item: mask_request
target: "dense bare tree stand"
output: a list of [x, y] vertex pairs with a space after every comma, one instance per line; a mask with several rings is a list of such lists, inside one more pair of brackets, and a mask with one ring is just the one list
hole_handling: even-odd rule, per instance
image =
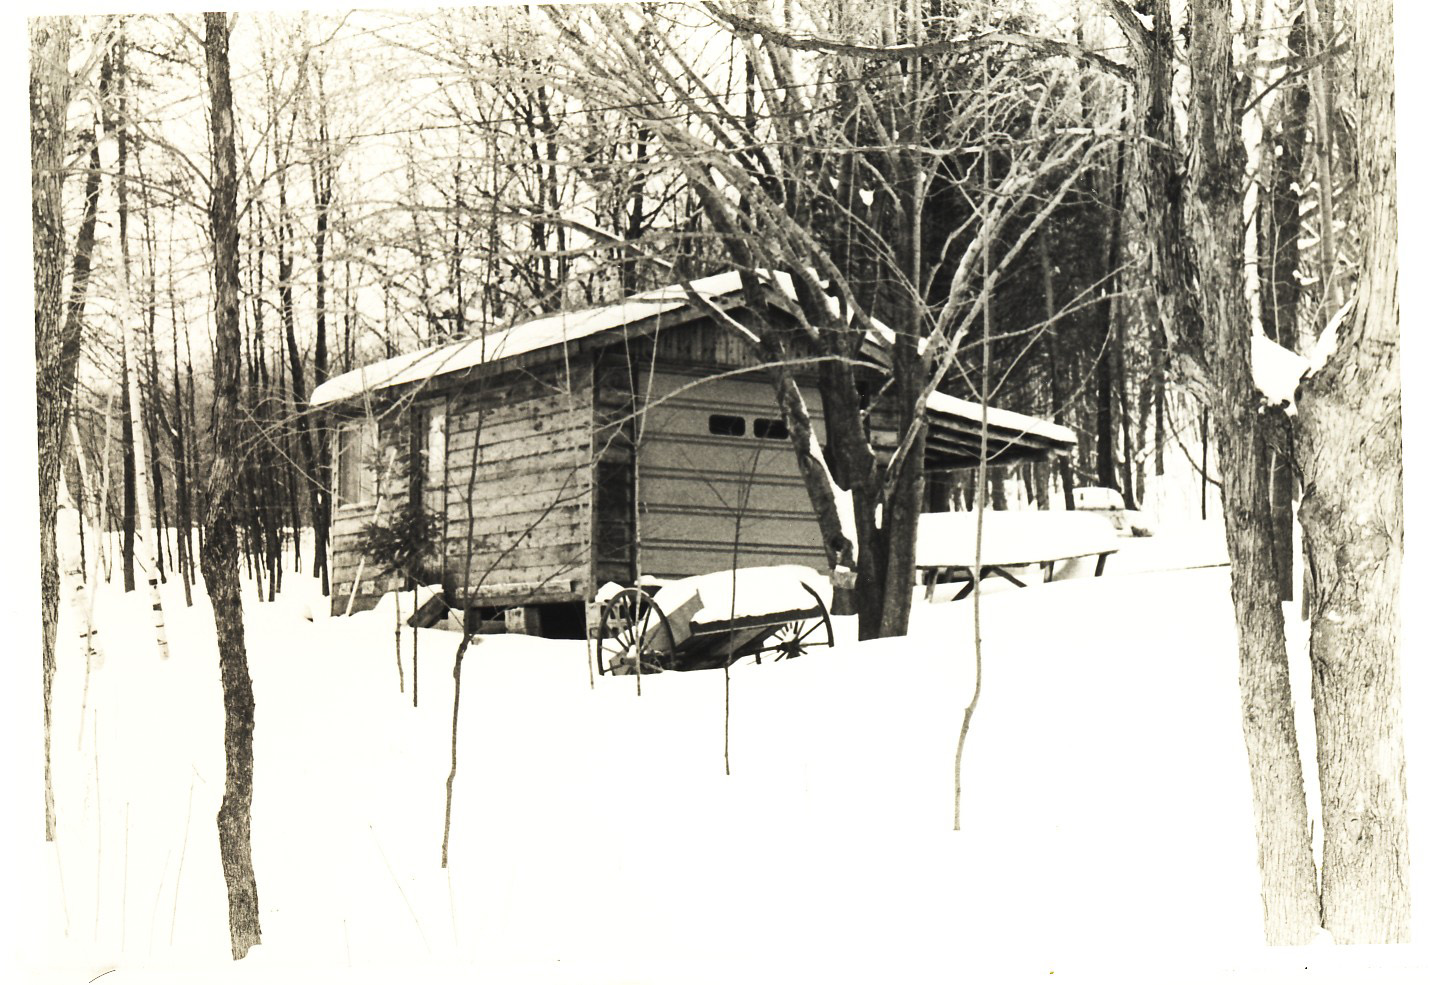
[[253, 773], [254, 700], [246, 657], [235, 522], [241, 340], [239, 324], [239, 289], [236, 152], [228, 51], [229, 33], [227, 14], [210, 12], [204, 14], [204, 46], [211, 101], [210, 126], [214, 158], [210, 216], [215, 262], [214, 454], [209, 479], [201, 568], [214, 611], [225, 713], [226, 787], [217, 819], [222, 865], [228, 892], [232, 957], [241, 960], [260, 939], [257, 888], [251, 860], [250, 831]]
[[1408, 942], [1410, 933], [1409, 856], [1399, 654], [1399, 590], [1403, 536], [1393, 35], [1390, 4], [1364, 2], [1349, 4], [1354, 52], [1353, 103], [1358, 109], [1355, 226], [1360, 229], [1363, 251], [1353, 314], [1343, 320], [1334, 356], [1305, 386], [1300, 400], [1298, 453], [1306, 487], [1301, 513], [1310, 572], [1311, 662], [1323, 823], [1322, 924], [1340, 944]]

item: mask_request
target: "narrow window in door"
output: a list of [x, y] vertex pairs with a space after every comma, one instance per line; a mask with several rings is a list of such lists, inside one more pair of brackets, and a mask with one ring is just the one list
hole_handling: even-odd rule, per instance
[[739, 416], [718, 414], [711, 414], [708, 423], [709, 433], [716, 435], [738, 437], [744, 436], [746, 432], [746, 423], [744, 418]]
[[755, 438], [778, 440], [778, 439], [787, 439], [789, 435], [788, 428], [783, 420], [766, 418], [755, 418], [753, 428]]

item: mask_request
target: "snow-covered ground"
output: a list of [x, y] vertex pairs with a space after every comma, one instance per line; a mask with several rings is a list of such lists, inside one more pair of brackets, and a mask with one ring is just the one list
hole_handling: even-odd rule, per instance
[[[106, 658], [87, 683], [69, 606], [63, 605], [54, 725], [59, 839], [40, 842], [38, 771], [27, 773], [15, 799], [27, 810], [24, 927], [28, 974], [46, 982], [133, 981], [444, 980], [541, 983], [1130, 980], [1139, 982], [1424, 980], [1424, 949], [1264, 949], [1226, 568], [1218, 531], [1198, 526], [1121, 540], [1103, 578], [1069, 578], [1018, 590], [992, 581], [983, 599], [984, 682], [963, 771], [963, 832], [952, 831], [954, 745], [973, 682], [972, 602], [915, 602], [909, 638], [856, 644], [852, 619], [836, 619], [837, 647], [794, 661], [735, 668], [729, 696], [729, 776], [724, 762], [725, 678], [719, 671], [654, 676], [590, 680], [586, 644], [508, 636], [483, 637], [465, 659], [450, 867], [439, 867], [450, 737], [454, 632], [419, 633], [419, 707], [412, 706], [411, 630], [401, 634], [406, 693], [399, 693], [391, 609], [332, 619], [311, 581], [290, 573], [280, 601], [245, 600], [257, 713], [253, 844], [264, 940], [243, 962], [231, 963], [214, 817], [223, 790], [222, 715], [211, 618], [204, 602], [186, 610], [177, 584], [164, 589], [173, 658], [156, 659], [145, 596], [101, 588], [95, 606]], [[1430, 894], [1421, 889], [1418, 927], [1429, 929]], [[1418, 686], [1413, 652], [1407, 651], [1407, 685]], [[1421, 731], [1407, 703], [1413, 746]]]

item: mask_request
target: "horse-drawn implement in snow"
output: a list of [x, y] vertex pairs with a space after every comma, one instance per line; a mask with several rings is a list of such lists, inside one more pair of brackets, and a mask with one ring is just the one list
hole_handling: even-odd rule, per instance
[[818, 578], [812, 570], [791, 565], [714, 573], [670, 582], [653, 594], [640, 587], [624, 588], [603, 600], [595, 633], [596, 667], [601, 674], [639, 674], [719, 668], [750, 657], [756, 663], [802, 656], [814, 647], [835, 645], [828, 607], [810, 583]]

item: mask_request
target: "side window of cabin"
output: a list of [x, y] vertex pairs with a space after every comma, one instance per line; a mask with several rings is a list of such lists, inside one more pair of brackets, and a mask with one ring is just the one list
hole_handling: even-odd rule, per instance
[[746, 434], [746, 422], [742, 416], [719, 414], [711, 414], [708, 420], [709, 433], [722, 436], [741, 437]]
[[374, 466], [378, 437], [376, 421], [368, 419], [344, 421], [337, 431], [335, 472], [337, 505], [346, 506], [372, 502], [376, 495], [376, 477]]
[[[709, 434], [732, 437], [744, 437], [747, 432], [746, 419], [740, 415], [710, 414], [708, 420]], [[783, 419], [755, 417], [752, 430], [754, 438], [777, 440], [789, 438], [788, 429]]]
[[445, 409], [440, 408], [429, 412], [427, 419], [427, 433], [425, 453], [426, 477], [426, 488], [437, 489], [445, 486], [446, 466], [446, 429], [447, 425]]
[[753, 426], [754, 437], [762, 439], [787, 439], [789, 435], [788, 429], [784, 421], [780, 419], [762, 418], [755, 418]]
[[421, 488], [424, 509], [434, 516], [439, 516], [445, 511], [446, 465], [446, 430], [447, 424], [445, 408], [439, 405], [422, 411], [421, 417], [425, 419], [425, 435], [421, 447], [422, 477]]

